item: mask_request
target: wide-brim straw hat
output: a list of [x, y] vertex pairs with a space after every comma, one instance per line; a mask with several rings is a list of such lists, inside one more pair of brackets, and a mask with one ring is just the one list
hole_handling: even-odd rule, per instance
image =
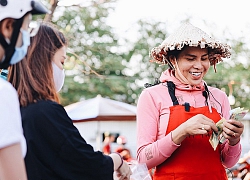
[[229, 45], [221, 43], [222, 42], [217, 41], [200, 29], [196, 27], [189, 23], [184, 23], [172, 34], [158, 46], [153, 48], [150, 52], [151, 60], [151, 62], [154, 62], [162, 64], [168, 64], [169, 62], [166, 58], [169, 51], [176, 50], [181, 50], [185, 45], [203, 48], [208, 48], [208, 47], [212, 49], [210, 55], [209, 53], [210, 65], [214, 65], [219, 62], [222, 61], [222, 58], [230, 58], [231, 54], [230, 51], [231, 47]]

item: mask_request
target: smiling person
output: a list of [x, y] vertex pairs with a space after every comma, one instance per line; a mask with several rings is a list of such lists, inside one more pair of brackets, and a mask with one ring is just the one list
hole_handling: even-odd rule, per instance
[[[26, 153], [26, 144], [21, 123], [21, 119], [18, 99], [17, 94], [13, 86], [4, 79], [0, 78], [0, 180], [25, 180], [27, 177], [24, 162], [24, 157]], [[7, 69], [11, 65], [17, 63], [23, 59], [27, 52], [27, 49], [29, 45], [30, 35], [28, 31], [28, 28], [33, 14], [46, 14], [48, 11], [40, 2], [31, 0], [0, 0], [0, 69]]]
[[[167, 179], [186, 180], [227, 180], [225, 169], [231, 167], [237, 163], [241, 153], [240, 137], [243, 131], [243, 124], [238, 121], [230, 119], [230, 107], [227, 96], [224, 92], [214, 87], [209, 87], [203, 79], [211, 65], [215, 68], [217, 63], [226, 58], [230, 58], [229, 46], [216, 41], [203, 31], [189, 23], [185, 23], [157, 47], [151, 50], [152, 61], [162, 64], [168, 64], [169, 68], [160, 76], [159, 83], [143, 90], [139, 98], [137, 106], [137, 158], [140, 163], [146, 163], [149, 169], [155, 168], [154, 176], [154, 180], [163, 180]], [[215, 151], [208, 140], [212, 132], [218, 133], [216, 123], [223, 117], [228, 120], [223, 125], [223, 136], [228, 140], [220, 144]]]
[[86, 142], [82, 137], [63, 107], [59, 103], [59, 98], [57, 92], [59, 92], [63, 86], [65, 75], [63, 66], [66, 58], [67, 42], [63, 34], [53, 24], [47, 23], [41, 23], [39, 30], [36, 36], [32, 37], [26, 58], [19, 63], [9, 68], [9, 72], [8, 79], [16, 89], [18, 93], [21, 109], [22, 124], [27, 144], [27, 154], [25, 158], [25, 163], [27, 171], [28, 179], [35, 180], [39, 179], [48, 180], [112, 180], [115, 170], [119, 180], [128, 180], [131, 173], [131, 171], [127, 163], [123, 161], [119, 154], [113, 153], [109, 155], [105, 155], [99, 151], [94, 151], [93, 147]]

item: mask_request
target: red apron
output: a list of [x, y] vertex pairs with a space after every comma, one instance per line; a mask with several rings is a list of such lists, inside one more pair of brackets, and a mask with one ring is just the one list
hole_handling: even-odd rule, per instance
[[[155, 180], [227, 180], [226, 171], [222, 164], [220, 154], [220, 150], [219, 145], [215, 151], [214, 151], [209, 141], [209, 135], [197, 135], [188, 137], [182, 142], [180, 147], [174, 151], [172, 155], [165, 161], [161, 164], [157, 166], [153, 178]], [[170, 132], [175, 129], [181, 124], [190, 118], [197, 114], [202, 114], [206, 116], [211, 119], [213, 119], [216, 124], [221, 118], [219, 114], [216, 109], [212, 108], [212, 113], [209, 112], [208, 106], [201, 107], [199, 108], [189, 107], [182, 105], [175, 105], [170, 108], [170, 114], [168, 127], [165, 134], [171, 133]], [[172, 93], [171, 98], [176, 101]]]

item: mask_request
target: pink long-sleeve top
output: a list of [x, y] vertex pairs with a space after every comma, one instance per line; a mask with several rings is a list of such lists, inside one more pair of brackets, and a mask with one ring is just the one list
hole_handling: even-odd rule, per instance
[[[170, 157], [171, 155], [180, 145], [175, 144], [172, 140], [171, 133], [165, 135], [168, 123], [170, 112], [169, 106], [174, 106], [168, 92], [168, 89], [166, 85], [166, 81], [172, 81], [176, 86], [175, 94], [180, 105], [187, 102], [194, 107], [200, 107], [205, 106], [205, 97], [201, 94], [204, 89], [204, 80], [200, 85], [195, 87], [181, 83], [178, 79], [177, 80], [169, 69], [162, 73], [160, 79], [161, 83], [143, 90], [139, 98], [137, 106], [137, 160], [141, 163], [146, 163], [148, 169], [152, 168], [160, 164]], [[224, 92], [216, 88], [207, 86], [210, 92], [208, 100], [208, 104], [216, 109], [220, 115], [226, 119], [229, 119], [229, 115], [230, 107], [227, 96]], [[240, 157], [241, 151], [241, 146], [240, 142], [233, 146], [229, 145], [228, 140], [222, 144], [220, 144], [221, 148], [221, 160], [223, 165], [228, 168], [236, 164]]]

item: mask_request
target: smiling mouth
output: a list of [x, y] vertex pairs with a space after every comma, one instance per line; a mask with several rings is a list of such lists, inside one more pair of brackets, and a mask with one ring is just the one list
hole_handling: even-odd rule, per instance
[[192, 74], [194, 76], [199, 76], [203, 73], [199, 72], [190, 72], [190, 74]]

